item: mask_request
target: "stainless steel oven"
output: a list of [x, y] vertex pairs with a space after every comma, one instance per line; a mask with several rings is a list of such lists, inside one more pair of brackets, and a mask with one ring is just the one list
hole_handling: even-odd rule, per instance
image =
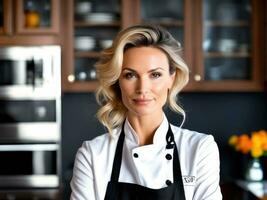
[[35, 46], [37, 47], [29, 46], [16, 46], [11, 47], [0, 47], [0, 95], [8, 97], [26, 97], [30, 96], [35, 97], [50, 97], [55, 95], [60, 92], [60, 86], [57, 85], [59, 81], [60, 77], [60, 46]]
[[4, 47], [0, 48], [0, 133], [1, 131], [0, 142], [6, 142], [10, 141], [15, 142], [47, 142], [52, 141], [57, 142], [60, 138], [60, 132], [59, 128], [61, 111], [60, 113], [60, 98], [61, 94], [60, 79], [60, 46], [44, 46], [32, 47], [28, 46], [26, 47]]
[[60, 133], [59, 118], [60, 118], [58, 110], [59, 102], [55, 99], [28, 99], [0, 99], [0, 143], [6, 142], [4, 143], [33, 142], [56, 142], [60, 140]]
[[59, 46], [13, 46], [9, 47], [0, 47], [0, 162], [0, 199], [6, 199], [8, 195], [17, 200], [18, 194], [29, 195], [35, 194], [34, 199], [38, 199], [38, 195], [48, 194], [58, 194], [60, 186], [61, 162], [61, 69], [61, 51]]
[[53, 188], [59, 186], [59, 179], [58, 174], [59, 170], [58, 159], [57, 160], [59, 147], [57, 144], [2, 144], [0, 147], [0, 156], [1, 160], [0, 171], [0, 188], [9, 188], [11, 187], [16, 188]]

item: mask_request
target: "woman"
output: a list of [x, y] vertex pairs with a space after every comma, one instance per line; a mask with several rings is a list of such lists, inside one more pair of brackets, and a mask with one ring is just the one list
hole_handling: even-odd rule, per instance
[[176, 96], [187, 83], [189, 71], [187, 66], [181, 57], [181, 45], [166, 31], [158, 26], [132, 26], [119, 33], [111, 48], [106, 49], [97, 65], [98, 76], [100, 84], [97, 94], [97, 99], [101, 106], [98, 112], [98, 119], [108, 129], [109, 133], [99, 136], [93, 140], [84, 142], [81, 148], [77, 152], [71, 184], [72, 191], [71, 200], [83, 200], [87, 199], [98, 200], [128, 200], [132, 199], [161, 200], [177, 199], [182, 200], [222, 200], [219, 184], [219, 156], [217, 146], [212, 136], [191, 131], [170, 125], [164, 113], [163, 108], [166, 104], [173, 110], [181, 114], [185, 119], [185, 114], [181, 107], [176, 104]]

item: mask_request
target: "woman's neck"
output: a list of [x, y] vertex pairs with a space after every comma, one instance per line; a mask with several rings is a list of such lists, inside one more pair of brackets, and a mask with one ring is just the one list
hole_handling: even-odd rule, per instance
[[163, 113], [157, 116], [145, 116], [139, 117], [141, 116], [135, 116], [129, 115], [127, 116], [128, 120], [132, 127], [135, 131], [139, 139], [139, 145], [141, 146], [151, 144], [153, 143], [153, 139], [155, 132], [162, 122], [163, 120]]

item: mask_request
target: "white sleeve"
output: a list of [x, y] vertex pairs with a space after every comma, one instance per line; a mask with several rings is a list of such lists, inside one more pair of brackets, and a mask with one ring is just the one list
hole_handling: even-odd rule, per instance
[[217, 145], [215, 141], [214, 140], [213, 136], [210, 135], [206, 137], [201, 141], [200, 141], [197, 152], [197, 177], [194, 198], [192, 199], [197, 200], [221, 200], [222, 196], [219, 184], [220, 176], [220, 164], [219, 153]]
[[71, 186], [72, 193], [71, 194], [70, 200], [95, 200], [95, 193], [93, 181], [94, 181], [92, 169], [92, 164], [90, 150], [88, 146], [87, 147], [86, 142], [84, 142], [82, 146], [83, 147], [80, 147], [76, 155], [73, 172], [73, 176], [70, 184]]

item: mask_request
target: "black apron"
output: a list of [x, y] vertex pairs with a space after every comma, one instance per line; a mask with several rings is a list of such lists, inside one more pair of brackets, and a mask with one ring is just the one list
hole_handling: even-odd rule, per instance
[[129, 183], [118, 182], [121, 164], [122, 156], [123, 145], [125, 136], [124, 131], [124, 125], [123, 125], [116, 149], [111, 177], [111, 179], [108, 184], [105, 196], [105, 200], [185, 200], [185, 196], [180, 166], [178, 152], [174, 139], [174, 136], [170, 127], [170, 124], [166, 137], [166, 149], [174, 148], [173, 159], [173, 183], [166, 181], [167, 187], [159, 189], [153, 189], [145, 187], [140, 185]]

